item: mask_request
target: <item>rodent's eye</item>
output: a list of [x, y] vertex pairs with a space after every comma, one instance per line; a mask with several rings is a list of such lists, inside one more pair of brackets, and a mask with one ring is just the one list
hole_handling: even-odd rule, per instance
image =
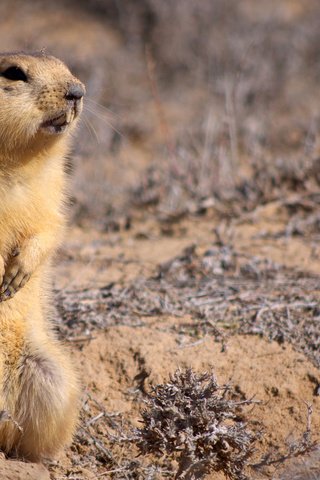
[[1, 73], [1, 76], [13, 81], [22, 81], [27, 82], [27, 77], [24, 71], [20, 68], [16, 66], [12, 66], [8, 68], [5, 71]]

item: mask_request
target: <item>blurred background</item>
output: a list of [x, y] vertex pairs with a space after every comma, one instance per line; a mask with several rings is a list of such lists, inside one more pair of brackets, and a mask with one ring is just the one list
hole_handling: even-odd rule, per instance
[[267, 2], [252, 0], [139, 0], [37, 1], [4, 1], [0, 5], [1, 30], [0, 28], [1, 51], [23, 50], [30, 51], [43, 49], [64, 60], [70, 68], [87, 86], [85, 109], [71, 162], [73, 183], [72, 198], [74, 220], [80, 224], [93, 224], [105, 230], [122, 228], [135, 215], [155, 214], [163, 219], [199, 213], [214, 205], [236, 215], [239, 208], [247, 210], [292, 191], [316, 188], [320, 177], [318, 167], [320, 115], [318, 106], [320, 70], [320, 5], [318, 1], [272, 0]]

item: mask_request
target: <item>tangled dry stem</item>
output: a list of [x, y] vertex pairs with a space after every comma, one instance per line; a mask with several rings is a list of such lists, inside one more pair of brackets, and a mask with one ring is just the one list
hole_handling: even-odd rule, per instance
[[146, 408], [142, 411], [143, 427], [137, 430], [137, 444], [141, 454], [153, 454], [157, 456], [167, 455], [177, 460], [178, 468], [174, 478], [188, 480], [203, 478], [206, 473], [222, 471], [230, 480], [244, 480], [248, 478], [245, 472], [246, 467], [254, 450], [254, 443], [260, 435], [249, 430], [248, 425], [243, 416], [243, 406], [256, 403], [252, 400], [237, 401], [233, 399], [234, 393], [229, 385], [220, 386], [212, 373], [205, 373], [197, 374], [192, 369], [178, 370], [171, 376], [169, 382], [155, 386], [146, 400]]

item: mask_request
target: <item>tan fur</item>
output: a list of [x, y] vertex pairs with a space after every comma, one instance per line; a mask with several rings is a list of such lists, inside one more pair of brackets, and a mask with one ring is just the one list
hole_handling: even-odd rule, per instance
[[[0, 59], [0, 411], [5, 411], [22, 427], [22, 431], [9, 419], [0, 421], [0, 449], [33, 460], [52, 456], [72, 438], [77, 416], [78, 387], [76, 377], [67, 355], [53, 333], [47, 284], [51, 256], [61, 241], [65, 222], [64, 206], [65, 180], [63, 160], [67, 152], [70, 136], [82, 107], [82, 99], [72, 100], [65, 98], [71, 85], [82, 85], [59, 60], [45, 55], [1, 54]], [[62, 114], [71, 122], [63, 133], [52, 134], [44, 123]], [[7, 79], [3, 74], [10, 66], [16, 66], [24, 71], [28, 81]]]

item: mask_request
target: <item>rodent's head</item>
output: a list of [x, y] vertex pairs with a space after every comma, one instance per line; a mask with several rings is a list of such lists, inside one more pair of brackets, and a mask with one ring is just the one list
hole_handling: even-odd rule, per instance
[[40, 142], [45, 143], [51, 143], [54, 137], [59, 137], [72, 129], [82, 109], [82, 99], [85, 93], [85, 87], [78, 79], [74, 77], [64, 63], [54, 57], [46, 55], [42, 53], [36, 54], [12, 53], [14, 54], [0, 54], [0, 150], [14, 153], [14, 151]]

